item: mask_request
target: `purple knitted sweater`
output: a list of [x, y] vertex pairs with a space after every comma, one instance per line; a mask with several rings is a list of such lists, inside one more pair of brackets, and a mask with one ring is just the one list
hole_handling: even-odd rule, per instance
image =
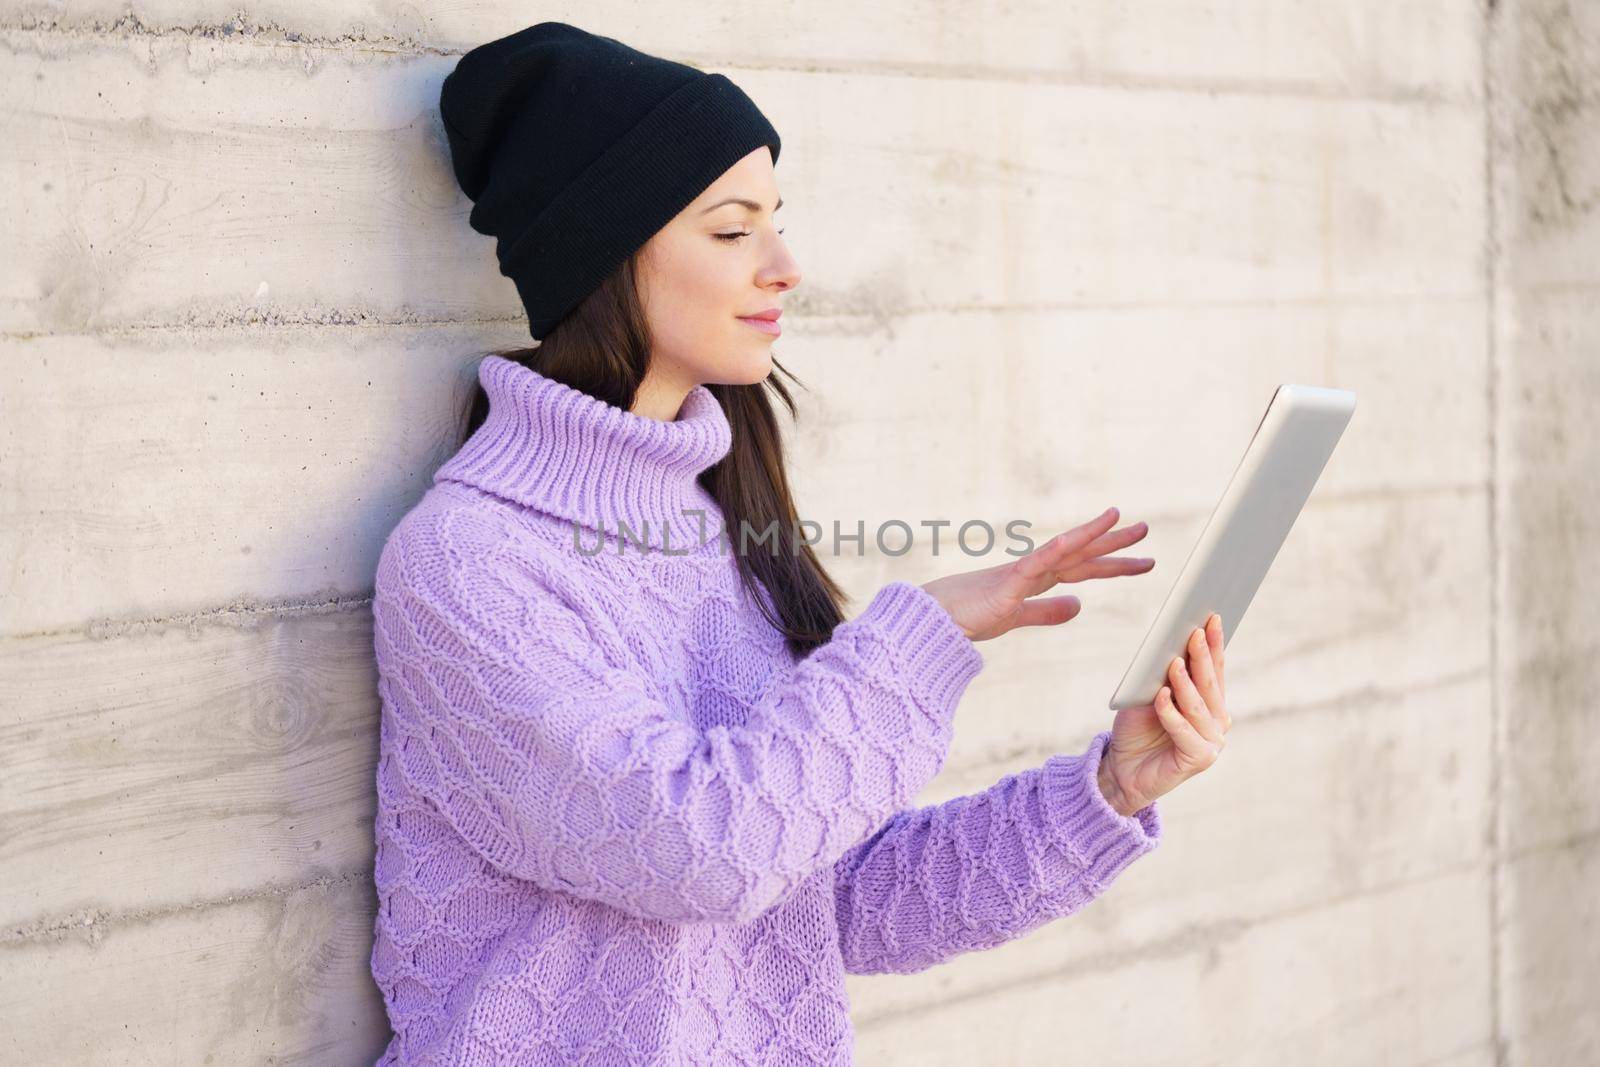
[[980, 792], [926, 807], [912, 804], [946, 759], [959, 699], [985, 661], [944, 608], [919, 585], [892, 581], [810, 655], [796, 659], [743, 590], [716, 504], [696, 479], [730, 450], [731, 429], [715, 396], [697, 386], [671, 423], [626, 412], [495, 355], [478, 366], [491, 412], [387, 538], [378, 563], [373, 609], [381, 714], [375, 873], [378, 902], [371, 966], [395, 1033], [379, 1064], [850, 1064], [854, 1040], [844, 974], [919, 972], [959, 954], [1000, 945], [1085, 906], [1161, 838], [1156, 805], [1122, 817], [1100, 795], [1095, 774], [1110, 732], [1099, 733], [1083, 754], [1057, 754]]

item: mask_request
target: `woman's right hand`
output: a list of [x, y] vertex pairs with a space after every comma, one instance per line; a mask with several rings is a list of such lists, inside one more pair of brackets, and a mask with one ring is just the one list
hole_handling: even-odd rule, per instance
[[935, 579], [921, 586], [936, 598], [973, 642], [995, 638], [1019, 626], [1057, 625], [1077, 616], [1082, 604], [1076, 596], [1039, 596], [1058, 583], [1147, 572], [1155, 565], [1152, 558], [1108, 557], [1106, 553], [1131, 545], [1144, 538], [1149, 528], [1142, 522], [1108, 533], [1120, 513], [1113, 507], [1088, 523], [1055, 536], [1026, 555], [1005, 564]]

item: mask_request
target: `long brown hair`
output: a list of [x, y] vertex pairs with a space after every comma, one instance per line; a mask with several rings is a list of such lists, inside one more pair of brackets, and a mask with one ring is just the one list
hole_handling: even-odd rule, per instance
[[[768, 621], [785, 635], [790, 649], [799, 657], [828, 640], [842, 616], [843, 591], [823, 568], [809, 544], [795, 538], [797, 515], [785, 469], [783, 442], [768, 393], [776, 394], [793, 417], [797, 408], [779, 373], [798, 384], [800, 380], [773, 358], [774, 372], [757, 385], [706, 384], [726, 414], [732, 432], [730, 454], [701, 474], [698, 481], [719, 505], [743, 585]], [[636, 282], [637, 252], [543, 337], [537, 346], [493, 352], [626, 411], [631, 408], [649, 365], [650, 337]], [[460, 440], [463, 444], [487, 417], [489, 402], [482, 385], [475, 385]], [[757, 533], [772, 529], [771, 552], [739, 550], [742, 523]], [[766, 590], [777, 617], [759, 593]]]

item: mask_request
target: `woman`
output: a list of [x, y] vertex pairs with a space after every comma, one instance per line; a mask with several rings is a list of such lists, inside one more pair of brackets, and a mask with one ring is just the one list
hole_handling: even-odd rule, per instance
[[[1154, 561], [1108, 555], [1143, 538], [1144, 523], [1113, 531], [1115, 508], [1010, 562], [924, 583], [889, 582], [853, 620], [842, 619], [839, 591], [798, 532], [768, 388], [794, 410], [771, 353], [783, 297], [800, 278], [776, 226], [778, 135], [734, 84], [559, 23], [543, 23], [467, 53], [445, 82], [440, 101], [456, 174], [526, 307], [537, 347], [485, 356], [464, 442], [382, 548], [373, 607], [382, 712], [376, 872], [379, 902], [371, 964], [395, 1030], [382, 1064], [850, 1062], [853, 1040], [843, 974], [920, 971], [959, 954], [1004, 943], [1082, 907], [1161, 838], [1156, 798], [1215, 761], [1226, 733], [1221, 620], [1213, 616], [1152, 706], [1123, 710], [1081, 755], [1059, 754], [980, 793], [922, 809], [909, 806], [944, 762], [959, 697], [984, 662], [974, 643], [1076, 616], [1077, 598], [1043, 595], [1058, 583], [1146, 572]], [[748, 551], [742, 530], [774, 535]]]

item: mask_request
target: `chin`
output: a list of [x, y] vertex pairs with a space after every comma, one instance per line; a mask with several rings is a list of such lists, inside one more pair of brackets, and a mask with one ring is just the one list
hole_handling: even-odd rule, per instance
[[763, 350], [762, 356], [757, 365], [753, 370], [753, 374], [748, 384], [757, 384], [767, 379], [773, 371], [773, 365], [770, 345]]
[[769, 344], [761, 347], [759, 351], [751, 356], [734, 361], [722, 368], [718, 379], [724, 384], [737, 385], [748, 385], [757, 384], [767, 379], [773, 368], [771, 348]]

